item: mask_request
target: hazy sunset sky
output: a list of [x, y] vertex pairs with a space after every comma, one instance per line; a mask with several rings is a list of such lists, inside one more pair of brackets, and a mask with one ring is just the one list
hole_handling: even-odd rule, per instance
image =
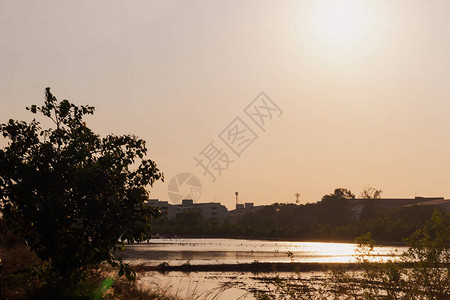
[[[194, 173], [201, 181], [204, 190], [200, 202], [219, 201], [231, 208], [234, 204], [234, 192], [238, 191], [243, 202], [253, 202], [257, 205], [275, 202], [295, 202], [295, 192], [301, 193], [301, 203], [314, 202], [337, 187], [350, 188], [356, 195], [369, 185], [381, 189], [385, 197], [450, 196], [450, 0], [298, 1], [0, 1], [0, 124], [11, 118], [30, 121], [33, 117], [24, 107], [43, 102], [45, 87], [49, 86], [58, 98], [95, 106], [96, 114], [87, 118], [88, 125], [102, 135], [110, 133], [121, 134], [133, 133], [147, 141], [150, 156], [165, 174], [165, 183], [157, 182], [150, 197], [168, 201], [167, 184], [174, 175], [183, 172]], [[236, 161], [213, 183], [195, 163], [194, 158], [212, 141]], [[237, 158], [217, 136], [238, 116], [248, 123], [259, 137]], [[258, 129], [243, 113], [244, 108], [263, 90], [284, 112], [269, 122], [265, 132]]]

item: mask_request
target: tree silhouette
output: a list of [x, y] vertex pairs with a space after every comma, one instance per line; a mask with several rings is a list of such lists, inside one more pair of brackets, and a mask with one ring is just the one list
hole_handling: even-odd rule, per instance
[[355, 199], [355, 196], [350, 190], [342, 188], [335, 189], [333, 194], [330, 194], [323, 196], [321, 201], [319, 204], [321, 208], [321, 212], [322, 218], [331, 224], [338, 225], [344, 224], [350, 222], [352, 213], [349, 205], [347, 200]]
[[145, 188], [163, 177], [154, 162], [143, 157], [147, 152], [144, 141], [133, 135], [116, 136], [110, 135], [102, 138], [87, 127], [83, 117], [94, 113], [94, 107], [86, 106], [77, 106], [66, 100], [59, 102], [47, 87], [44, 105], [39, 107], [34, 105], [28, 108], [33, 114], [40, 113], [54, 122], [54, 128], [42, 129], [35, 119], [29, 123], [11, 120], [7, 123], [0, 125], [0, 132], [10, 141], [8, 146], [0, 150], [0, 198], [3, 217], [11, 230], [23, 238], [30, 247], [42, 259], [48, 261], [55, 272], [65, 278], [81, 273], [88, 265], [108, 261], [111, 265], [120, 267], [119, 275], [125, 274], [129, 278], [134, 278], [134, 272], [115, 255], [115, 251], [122, 247], [124, 242], [139, 242], [150, 238], [150, 218], [157, 216], [160, 212], [144, 205], [149, 195]]
[[382, 190], [378, 190], [372, 187], [369, 187], [365, 189], [361, 192], [361, 198], [366, 199], [380, 199], [383, 192]]

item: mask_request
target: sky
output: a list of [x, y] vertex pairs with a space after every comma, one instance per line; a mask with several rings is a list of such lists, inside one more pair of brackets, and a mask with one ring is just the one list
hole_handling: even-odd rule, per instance
[[[392, 0], [204, 1], [20, 1], [0, 0], [0, 124], [11, 118], [30, 121], [33, 117], [24, 107], [44, 102], [44, 89], [49, 86], [58, 99], [96, 106], [96, 113], [85, 120], [99, 134], [134, 134], [146, 140], [150, 157], [164, 173], [165, 181], [155, 183], [149, 197], [172, 201], [168, 194], [169, 182], [178, 174], [187, 173], [201, 182], [201, 196], [197, 202], [220, 202], [233, 209], [237, 190], [240, 202], [253, 202], [257, 205], [295, 202], [295, 193], [300, 193], [300, 203], [315, 202], [338, 187], [351, 189], [356, 195], [369, 186], [383, 190], [383, 197], [450, 196], [450, 121], [450, 83], [450, 2], [446, 0]], [[208, 169], [216, 178], [215, 182], [193, 158], [207, 162], [213, 153], [211, 149], [218, 150]], [[190, 186], [179, 182], [181, 195], [190, 191]], [[256, 107], [260, 116], [244, 113]], [[258, 127], [258, 121], [264, 120], [264, 128]], [[232, 152], [239, 142], [240, 151]], [[0, 140], [0, 146], [6, 146], [6, 141]], [[214, 166], [224, 168], [220, 173]]]

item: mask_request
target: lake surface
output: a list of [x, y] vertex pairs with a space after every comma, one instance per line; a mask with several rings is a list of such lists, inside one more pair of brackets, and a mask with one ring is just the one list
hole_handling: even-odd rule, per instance
[[[156, 266], [164, 262], [173, 265], [192, 264], [230, 264], [260, 262], [304, 262], [327, 263], [340, 263], [355, 262], [355, 254], [357, 254], [357, 245], [349, 243], [295, 242], [232, 239], [154, 239], [144, 244], [127, 245], [123, 254], [124, 260], [132, 265]], [[177, 272], [171, 272], [164, 274], [156, 272], [144, 272], [138, 278], [138, 283], [146, 287], [159, 287], [183, 298], [188, 298], [195, 294], [200, 299], [254, 299], [249, 290], [254, 289], [263, 289], [266, 284], [265, 278], [281, 274], [269, 273], [255, 275], [250, 272], [193, 272], [189, 273]], [[374, 248], [375, 255], [371, 260], [378, 261], [384, 261], [388, 259], [397, 260], [407, 247], [378, 246]], [[321, 272], [310, 272], [307, 277], [320, 276]], [[284, 277], [296, 275], [293, 273], [282, 273]], [[228, 287], [222, 291], [223, 285]]]
[[[124, 257], [132, 264], [154, 265], [166, 262], [172, 265], [177, 265], [186, 263], [195, 264], [224, 264], [262, 262], [316, 262], [323, 263], [334, 262], [339, 263], [354, 262], [357, 245], [349, 243], [296, 242], [250, 240], [228, 239], [154, 239], [144, 244], [127, 245]], [[375, 253], [374, 260], [397, 259], [400, 254], [408, 248], [404, 247], [380, 246], [373, 249]]]

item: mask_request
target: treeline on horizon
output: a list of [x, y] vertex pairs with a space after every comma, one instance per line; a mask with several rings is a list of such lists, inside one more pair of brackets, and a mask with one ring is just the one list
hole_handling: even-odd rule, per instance
[[[234, 220], [225, 219], [222, 223], [204, 219], [199, 211], [180, 212], [174, 219], [160, 218], [152, 220], [152, 234], [167, 237], [203, 237], [296, 240], [301, 241], [352, 241], [357, 237], [369, 232], [377, 242], [396, 243], [404, 242], [412, 233], [429, 222], [435, 207], [414, 205], [406, 207], [388, 208], [382, 208], [377, 200], [381, 196], [381, 191], [371, 188], [361, 193], [366, 202], [359, 216], [352, 211], [348, 200], [355, 199], [355, 195], [347, 189], [336, 189], [334, 193], [323, 196], [320, 202], [297, 205], [277, 203], [264, 207], [258, 211], [246, 214], [239, 218]], [[443, 213], [444, 218], [450, 219], [450, 214]]]

